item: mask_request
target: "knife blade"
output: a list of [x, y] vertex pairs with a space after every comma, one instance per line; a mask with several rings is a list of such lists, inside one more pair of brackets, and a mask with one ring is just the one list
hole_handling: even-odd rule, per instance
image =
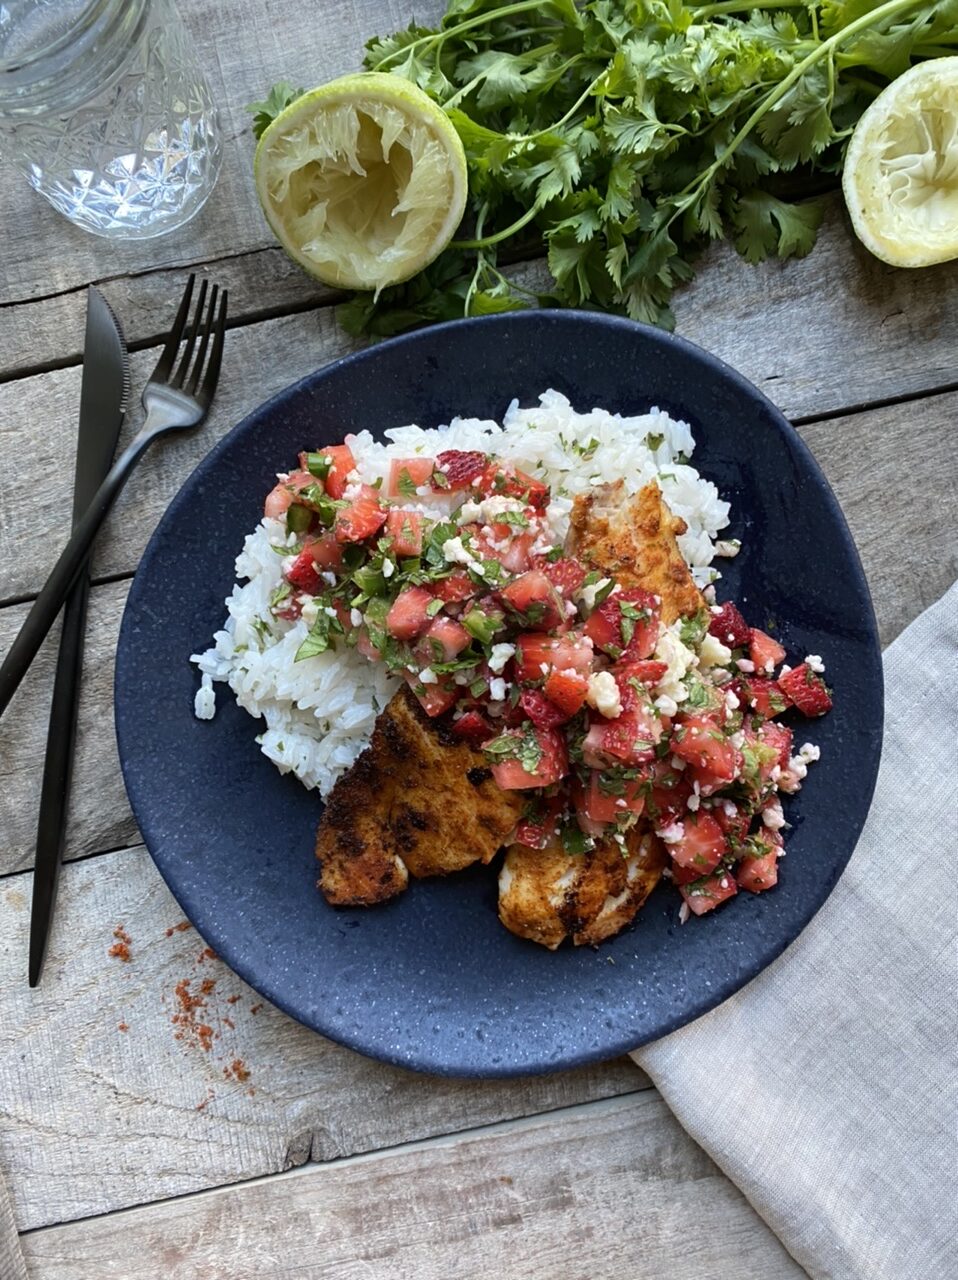
[[[28, 977], [31, 988], [39, 981], [52, 920], [64, 840], [76, 734], [77, 710], [90, 582], [88, 567], [75, 585], [65, 604], [51, 707], [38, 822], [31, 912]], [[129, 397], [130, 384], [128, 354], [119, 323], [98, 289], [89, 287], [73, 504], [73, 522], [85, 511], [111, 466]]]

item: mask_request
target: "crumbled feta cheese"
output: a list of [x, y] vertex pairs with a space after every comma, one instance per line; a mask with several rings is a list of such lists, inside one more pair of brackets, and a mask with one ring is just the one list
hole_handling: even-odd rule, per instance
[[800, 759], [807, 764], [813, 762], [820, 760], [821, 752], [818, 746], [809, 742], [805, 742], [801, 747], [798, 754]]
[[458, 516], [459, 524], [481, 523], [486, 524], [501, 522], [497, 519], [505, 513], [516, 512], [522, 513], [525, 509], [524, 504], [517, 499], [500, 495], [494, 495], [477, 502], [469, 500], [463, 503]]
[[572, 617], [576, 615], [578, 611], [577, 606], [571, 601], [565, 601], [565, 610], [567, 617]]
[[622, 708], [620, 692], [614, 676], [608, 671], [590, 673], [588, 681], [588, 689], [586, 697], [587, 703], [601, 713], [605, 718], [612, 719], [616, 718], [621, 714]]
[[680, 772], [685, 770], [687, 766], [687, 762], [682, 758], [674, 754], [671, 756], [670, 763], [672, 768]]
[[716, 595], [714, 585], [710, 582], [703, 590], [702, 594], [707, 603], [714, 608]]
[[731, 661], [732, 651], [716, 637], [710, 633], [706, 633], [702, 641], [699, 651], [699, 662], [702, 667], [709, 668], [716, 666], [723, 667]]
[[539, 665], [540, 671], [543, 676], [547, 676], [549, 674], [550, 668], [549, 664], [545, 662], [541, 662]]
[[496, 676], [490, 681], [489, 688], [490, 698], [495, 701], [504, 701], [507, 695], [507, 685], [504, 679], [500, 676]]
[[395, 563], [388, 558], [384, 558], [382, 569], [383, 577], [387, 580], [392, 577], [395, 571]]
[[663, 629], [660, 633], [654, 653], [655, 660], [667, 663], [667, 671], [656, 687], [658, 693], [669, 697], [677, 703], [687, 700], [688, 691], [681, 682], [688, 671], [698, 665], [698, 659], [691, 649], [684, 645], [677, 633], [678, 624], [673, 624], [673, 628]]
[[352, 608], [350, 612], [350, 621], [351, 625], [357, 627], [361, 626], [364, 620], [364, 616], [358, 608]]
[[[716, 604], [710, 605], [710, 613], [714, 616], [721, 615], [723, 607]], [[713, 589], [713, 595], [714, 593], [714, 587]]]
[[457, 563], [472, 567], [476, 567], [479, 563], [473, 555], [463, 544], [461, 537], [457, 536], [446, 540], [442, 546], [442, 553], [445, 560], [451, 563]]
[[324, 582], [325, 582], [330, 586], [335, 586], [336, 582], [336, 575], [330, 571], [324, 571], [320, 575]]
[[665, 844], [674, 844], [679, 842], [684, 838], [685, 832], [684, 824], [678, 820], [673, 822], [662, 828], [656, 830], [656, 834]]
[[788, 664], [782, 664], [780, 675], [784, 676], [789, 673], [793, 668]]
[[698, 811], [702, 800], [698, 794], [694, 794], [689, 796], [687, 802], [687, 808], [693, 812]]
[[335, 620], [338, 616], [337, 612], [335, 608], [330, 606], [324, 606], [323, 611], [327, 616]]
[[812, 671], [818, 674], [824, 673], [825, 665], [821, 657], [815, 654], [810, 654], [805, 657], [804, 661]]
[[507, 643], [496, 643], [492, 647], [488, 662], [489, 669], [496, 674], [501, 673], [510, 659], [514, 656], [516, 650], [514, 645]]
[[682, 926], [689, 920], [691, 912], [687, 902], [683, 900], [679, 912], [679, 922]]
[[729, 740], [734, 747], [739, 750], [744, 746], [745, 736], [743, 731], [740, 730], [730, 735]]
[[736, 661], [737, 668], [742, 672], [748, 674], [754, 673], [755, 669], [755, 665], [751, 660], [742, 658]]
[[762, 824], [771, 830], [781, 830], [786, 824], [781, 804], [778, 799], [771, 799], [765, 806], [762, 811]]
[[303, 605], [301, 611], [301, 616], [310, 628], [315, 621], [319, 611], [319, 605], [315, 598], [309, 598]]
[[677, 702], [671, 697], [665, 694], [661, 694], [654, 700], [654, 705], [661, 715], [669, 717], [673, 717], [677, 714], [678, 708]]
[[725, 558], [733, 558], [738, 555], [741, 548], [741, 541], [737, 539], [718, 540], [714, 545], [714, 555]]
[[603, 577], [593, 584], [584, 586], [580, 588], [575, 597], [578, 602], [584, 605], [587, 610], [591, 612], [596, 606], [596, 594], [608, 586], [610, 582], [609, 578]]
[[438, 683], [438, 677], [428, 665], [419, 672], [419, 681], [425, 685], [434, 684]]
[[734, 691], [730, 689], [725, 694], [725, 704], [729, 711], [734, 711], [738, 709], [741, 704], [739, 699], [736, 695]]

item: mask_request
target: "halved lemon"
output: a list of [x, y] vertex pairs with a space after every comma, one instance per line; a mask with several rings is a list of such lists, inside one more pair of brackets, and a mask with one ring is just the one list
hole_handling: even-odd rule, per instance
[[862, 115], [848, 145], [844, 162], [843, 189], [855, 232], [871, 253], [893, 266], [920, 267], [958, 258], [958, 55], [931, 60], [914, 66], [886, 87]]
[[267, 127], [258, 144], [253, 165], [257, 191], [268, 222], [287, 253], [309, 273], [328, 284], [344, 288], [375, 291], [408, 278], [431, 262], [446, 247], [462, 217], [468, 192], [466, 160], [461, 141], [447, 115], [419, 88], [398, 77], [382, 73], [363, 73], [339, 78], [298, 98]]

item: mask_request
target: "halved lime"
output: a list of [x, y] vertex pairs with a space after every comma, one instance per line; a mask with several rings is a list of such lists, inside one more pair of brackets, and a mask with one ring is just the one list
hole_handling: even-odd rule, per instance
[[848, 145], [844, 162], [843, 191], [856, 234], [873, 254], [894, 266], [919, 267], [958, 258], [958, 56], [948, 56], [917, 64], [887, 86], [862, 115]]
[[303, 95], [286, 108], [263, 133], [256, 151], [254, 169], [257, 191], [269, 224], [286, 251], [310, 274], [329, 284], [343, 288], [378, 291], [413, 275], [433, 260], [450, 241], [462, 217], [467, 194], [467, 170], [463, 146], [449, 118], [426, 94], [402, 78], [382, 73], [365, 73], [342, 77]]

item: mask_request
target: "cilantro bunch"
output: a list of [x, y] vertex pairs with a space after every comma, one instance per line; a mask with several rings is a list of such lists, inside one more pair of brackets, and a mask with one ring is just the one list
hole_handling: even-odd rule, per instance
[[[421, 274], [378, 295], [358, 294], [340, 308], [341, 321], [350, 332], [385, 335], [433, 321], [519, 308], [532, 304], [600, 308], [670, 327], [672, 290], [692, 276], [695, 257], [714, 239], [729, 238], [746, 260], [806, 255], [814, 244], [822, 210], [801, 197], [822, 189], [822, 176], [839, 173], [845, 144], [862, 112], [882, 88], [915, 60], [952, 53], [958, 45], [958, 0], [918, 3], [914, 0], [767, 0], [761, 8], [731, 0], [702, 4], [663, 0], [452, 0], [438, 28], [417, 27], [368, 42], [365, 67], [406, 77], [444, 107], [464, 143], [471, 197], [461, 237]], [[547, 294], [531, 295], [506, 274], [506, 264], [544, 250], [554, 284]]]

